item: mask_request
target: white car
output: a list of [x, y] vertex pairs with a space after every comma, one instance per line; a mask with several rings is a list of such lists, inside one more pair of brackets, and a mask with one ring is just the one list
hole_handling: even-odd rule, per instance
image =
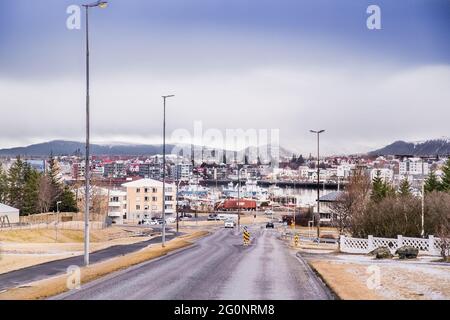
[[174, 222], [176, 222], [176, 218], [171, 217], [166, 219], [166, 224], [176, 223]]
[[157, 220], [151, 220], [149, 224], [150, 225], [158, 225], [159, 224]]
[[224, 227], [227, 228], [234, 228], [235, 226], [235, 222], [232, 220], [226, 220], [224, 224]]
[[265, 213], [265, 215], [273, 215], [274, 213], [274, 211], [270, 210], [266, 210]]

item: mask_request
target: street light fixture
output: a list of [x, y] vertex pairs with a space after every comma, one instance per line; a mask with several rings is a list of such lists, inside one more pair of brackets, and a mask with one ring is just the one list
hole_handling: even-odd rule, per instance
[[165, 183], [166, 173], [165, 175], [166, 169], [166, 100], [169, 98], [175, 97], [175, 95], [164, 95], [166, 96], [162, 96], [163, 100], [163, 195], [162, 216], [163, 223], [162, 234], [162, 247], [165, 247], [166, 225], [165, 212], [165, 201], [166, 203], [165, 194]]
[[107, 7], [108, 3], [107, 1], [96, 1], [98, 2], [82, 5], [85, 9], [86, 17], [86, 143], [85, 166], [85, 217], [84, 240], [84, 262], [86, 266], [89, 265], [89, 241], [90, 243], [89, 234], [89, 206], [90, 172], [89, 168], [90, 150], [90, 61], [89, 38], [89, 8], [99, 7], [103, 9]]
[[314, 130], [310, 130], [311, 133], [317, 134], [317, 214], [318, 216], [316, 224], [317, 224], [317, 235], [318, 241], [320, 238], [320, 204], [319, 200], [320, 196], [320, 134], [325, 132], [325, 130], [320, 130], [316, 131]]

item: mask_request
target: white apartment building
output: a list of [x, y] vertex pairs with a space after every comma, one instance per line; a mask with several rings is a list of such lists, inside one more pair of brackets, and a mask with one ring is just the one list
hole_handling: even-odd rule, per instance
[[371, 179], [373, 180], [378, 174], [379, 172], [379, 175], [384, 182], [392, 182], [394, 178], [394, 172], [392, 169], [384, 168], [378, 169], [376, 168], [371, 170]]
[[109, 193], [108, 212], [108, 216], [112, 219], [113, 223], [119, 224], [123, 224], [123, 220], [127, 218], [127, 195], [126, 191], [118, 190], [111, 190]]
[[[136, 221], [151, 217], [161, 216], [163, 205], [163, 183], [157, 180], [146, 178], [123, 184], [122, 187], [126, 188], [126, 197], [127, 201], [126, 210], [126, 216], [127, 220]], [[166, 183], [165, 188], [165, 212], [168, 216], [175, 212], [176, 198], [176, 185]]]
[[422, 158], [408, 158], [410, 159], [406, 159], [403, 161], [399, 162], [399, 174], [403, 176], [412, 175], [428, 175], [429, 173], [429, 164], [421, 159]]
[[353, 169], [355, 168], [355, 165], [353, 164], [342, 164], [337, 167], [337, 176], [340, 178], [346, 179], [350, 177], [351, 174]]

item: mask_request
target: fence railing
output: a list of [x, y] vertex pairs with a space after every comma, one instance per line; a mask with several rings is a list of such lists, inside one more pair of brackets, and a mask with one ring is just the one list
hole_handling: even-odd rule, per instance
[[347, 237], [342, 235], [340, 238], [340, 251], [347, 253], [359, 253], [366, 254], [379, 247], [388, 247], [393, 254], [398, 248], [406, 245], [414, 247], [427, 254], [437, 256], [441, 254], [441, 248], [443, 244], [442, 240], [431, 235], [427, 239], [419, 238], [404, 237], [400, 235], [396, 238], [382, 238], [370, 236], [367, 239]]

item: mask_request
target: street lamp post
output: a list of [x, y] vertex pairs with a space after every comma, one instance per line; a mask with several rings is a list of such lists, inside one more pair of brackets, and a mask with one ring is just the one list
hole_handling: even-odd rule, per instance
[[56, 221], [55, 226], [55, 242], [59, 241], [58, 240], [58, 229], [59, 219], [59, 215], [60, 211], [59, 210], [59, 205], [63, 202], [61, 201], [57, 201], [56, 205], [57, 205]]
[[325, 132], [325, 130], [321, 130], [317, 131], [313, 130], [310, 130], [311, 133], [317, 134], [317, 217], [317, 223], [316, 221], [317, 227], [317, 238], [320, 239], [320, 204], [319, 200], [320, 196], [320, 134]]
[[238, 167], [238, 232], [240, 231], [240, 227], [241, 211], [240, 193], [240, 188], [241, 184], [240, 179], [240, 173], [243, 168], [239, 168], [239, 164]]
[[97, 7], [102, 8], [107, 8], [108, 2], [106, 1], [96, 1], [98, 2], [82, 5], [85, 9], [86, 17], [86, 143], [85, 166], [85, 217], [84, 240], [84, 262], [86, 266], [89, 265], [89, 241], [90, 243], [89, 234], [89, 203], [90, 199], [89, 195], [90, 183], [90, 172], [89, 168], [90, 150], [89, 143], [90, 145], [90, 61], [89, 38], [89, 8], [93, 8]]
[[165, 208], [166, 199], [165, 198], [165, 194], [166, 162], [166, 100], [175, 96], [173, 95], [164, 95], [166, 96], [162, 96], [163, 100], [163, 191], [162, 216], [163, 223], [162, 234], [162, 247], [165, 247], [166, 229]]

